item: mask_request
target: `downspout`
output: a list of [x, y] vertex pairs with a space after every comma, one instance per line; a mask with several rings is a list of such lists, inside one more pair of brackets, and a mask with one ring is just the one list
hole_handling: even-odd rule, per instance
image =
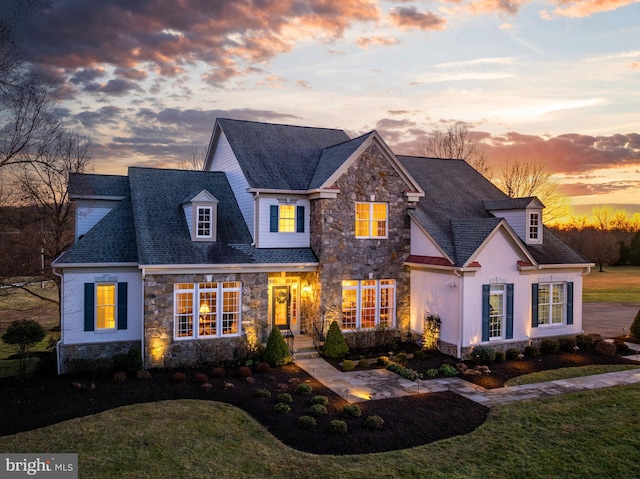
[[460, 306], [460, 310], [459, 314], [460, 320], [460, 336], [457, 351], [457, 355], [459, 359], [462, 359], [463, 330], [464, 324], [464, 284], [463, 277], [459, 270], [453, 270], [454, 274], [459, 278], [460, 282], [460, 300], [459, 298]]
[[141, 269], [141, 294], [142, 298], [141, 305], [141, 352], [143, 369], [146, 369], [145, 358], [145, 319], [144, 314], [145, 308], [144, 303], [145, 291], [144, 287], [145, 283], [146, 272], [144, 266]]
[[253, 223], [254, 229], [253, 234], [253, 236], [254, 242], [250, 245], [255, 247], [258, 241], [258, 207], [259, 209], [258, 201], [260, 193], [259, 191], [254, 193], [254, 204]]
[[56, 276], [60, 277], [60, 340], [56, 344], [56, 355], [57, 359], [56, 363], [57, 373], [59, 376], [61, 373], [60, 346], [63, 342], [64, 330], [63, 326], [64, 310], [64, 278], [62, 273], [58, 273], [53, 265], [51, 267], [52, 271]]

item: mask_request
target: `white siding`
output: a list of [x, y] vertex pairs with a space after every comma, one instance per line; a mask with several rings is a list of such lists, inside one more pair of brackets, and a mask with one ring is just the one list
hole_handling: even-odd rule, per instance
[[193, 208], [191, 204], [184, 204], [183, 207], [185, 218], [191, 238], [192, 240], [195, 236], [195, 233], [193, 227]]
[[[63, 277], [63, 302], [64, 308], [62, 318], [62, 340], [64, 344], [100, 343], [104, 342], [141, 340], [142, 334], [142, 283], [140, 271], [136, 268], [103, 268], [89, 271], [78, 269], [65, 269]], [[127, 290], [127, 329], [106, 332], [90, 331], [84, 332], [84, 283], [93, 283], [102, 278], [105, 274], [115, 281], [128, 283]]]
[[414, 255], [426, 256], [443, 257], [442, 253], [428, 237], [420, 227], [416, 225], [412, 219], [411, 221], [411, 254]]
[[[310, 246], [310, 201], [301, 197], [295, 197], [291, 196], [285, 197], [266, 196], [262, 195], [257, 199], [258, 219], [258, 242], [256, 246], [259, 248], [297, 248]], [[274, 233], [270, 232], [270, 205], [280, 205], [280, 200], [285, 200], [288, 198], [291, 204], [298, 206], [304, 206], [305, 210], [305, 225], [303, 233]]]
[[225, 173], [236, 198], [237, 202], [251, 235], [255, 241], [256, 236], [254, 230], [254, 208], [253, 195], [247, 192], [249, 185], [234, 153], [225, 135], [221, 132], [216, 149], [213, 155], [210, 171], [220, 171]]
[[493, 215], [499, 218], [504, 218], [517, 235], [524, 241], [526, 241], [527, 227], [527, 216], [525, 210], [507, 210], [505, 211], [492, 211]]
[[89, 200], [76, 200], [75, 229], [75, 239], [77, 240], [80, 236], [85, 234], [119, 204], [119, 201]]

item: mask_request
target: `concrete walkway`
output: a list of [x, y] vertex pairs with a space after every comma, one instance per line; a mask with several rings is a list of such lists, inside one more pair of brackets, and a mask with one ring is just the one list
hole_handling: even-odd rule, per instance
[[[627, 384], [640, 383], [640, 369], [631, 370], [517, 386], [487, 389], [456, 377], [436, 379], [411, 381], [385, 369], [376, 369], [363, 371], [343, 372], [339, 371], [321, 358], [295, 359], [295, 364], [350, 403], [404, 396], [414, 394], [436, 392], [451, 391], [483, 405], [490, 407], [497, 404], [503, 404], [521, 400], [534, 399], [562, 394]], [[639, 354], [628, 357], [640, 363]]]

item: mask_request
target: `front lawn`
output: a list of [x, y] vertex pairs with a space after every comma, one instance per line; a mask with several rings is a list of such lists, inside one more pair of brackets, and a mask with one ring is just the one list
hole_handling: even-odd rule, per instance
[[606, 266], [604, 272], [600, 272], [594, 267], [589, 274], [584, 276], [583, 291], [583, 302], [640, 302], [640, 267], [636, 266]]

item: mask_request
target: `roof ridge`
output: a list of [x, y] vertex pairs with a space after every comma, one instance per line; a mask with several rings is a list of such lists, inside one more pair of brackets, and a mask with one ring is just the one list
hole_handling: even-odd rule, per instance
[[287, 123], [279, 123], [258, 121], [237, 119], [220, 117], [215, 120], [220, 122], [220, 120], [227, 121], [239, 122], [257, 124], [262, 125], [266, 125], [288, 127], [304, 129], [325, 130], [336, 131], [340, 131], [344, 132], [344, 130], [340, 128], [319, 127], [309, 126], [295, 125]]

